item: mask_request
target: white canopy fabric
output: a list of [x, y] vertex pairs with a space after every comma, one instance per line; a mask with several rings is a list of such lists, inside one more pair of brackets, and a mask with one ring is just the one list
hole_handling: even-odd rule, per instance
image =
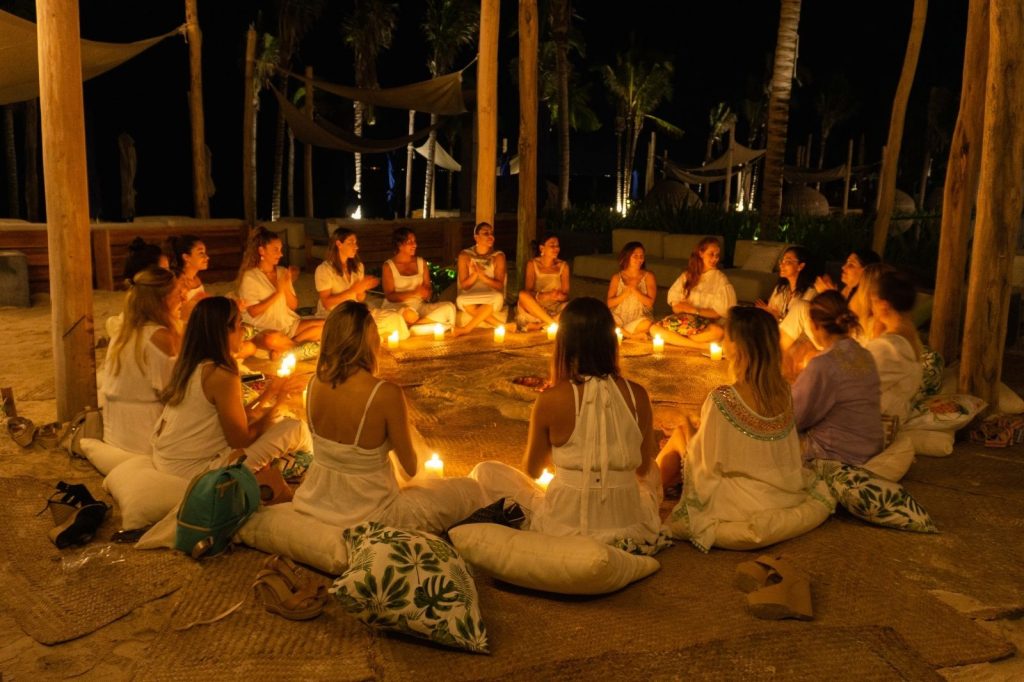
[[[38, 53], [36, 24], [6, 12], [0, 11], [0, 105], [29, 100], [39, 97], [38, 64]], [[105, 73], [166, 38], [184, 30], [182, 26], [162, 35], [130, 43], [109, 43], [81, 40], [83, 81]]]
[[[461, 172], [462, 168], [460, 164], [452, 158], [448, 152], [438, 143], [435, 140], [435, 146], [434, 161], [435, 165], [450, 171]], [[428, 152], [429, 141], [419, 146], [414, 148], [417, 153], [424, 158], [428, 158]]]

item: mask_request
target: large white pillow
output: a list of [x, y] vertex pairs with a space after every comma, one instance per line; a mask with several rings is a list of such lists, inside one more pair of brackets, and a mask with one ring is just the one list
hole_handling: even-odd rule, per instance
[[[1017, 414], [1024, 413], [1024, 399], [1004, 383], [1000, 381], [997, 388], [997, 403], [995, 411], [1004, 414]], [[939, 393], [944, 394], [954, 394], [958, 392], [958, 381], [959, 363], [955, 362], [944, 369], [943, 380]]]
[[103, 486], [114, 498], [121, 512], [123, 529], [137, 529], [152, 525], [159, 521], [182, 500], [189, 484], [189, 480], [155, 470], [150, 457], [132, 457], [113, 469], [104, 479]]
[[760, 244], [755, 242], [749, 248], [749, 254], [742, 265], [741, 269], [771, 273], [777, 265], [784, 246], [777, 243], [767, 244]]
[[495, 524], [466, 524], [450, 529], [449, 534], [453, 544], [469, 563], [508, 583], [532, 589], [561, 594], [601, 594], [612, 592], [659, 570], [660, 563], [652, 557], [632, 554], [585, 536], [558, 537], [530, 531], [522, 531]]
[[141, 453], [127, 451], [99, 439], [89, 438], [82, 438], [80, 442], [82, 450], [89, 462], [101, 473], [106, 475], [122, 463], [134, 457], [148, 457]]
[[951, 433], [966, 426], [983, 410], [987, 407], [987, 403], [980, 398], [966, 394], [939, 394], [925, 399], [918, 404], [903, 426], [904, 429], [946, 431]]
[[891, 444], [880, 453], [863, 464], [862, 467], [884, 478], [894, 481], [899, 481], [908, 471], [914, 460], [915, 449], [914, 444], [909, 436], [901, 432]]
[[236, 537], [239, 541], [249, 546], [271, 554], [279, 554], [332, 575], [340, 575], [348, 568], [348, 558], [342, 535], [343, 529], [325, 524], [311, 516], [295, 510], [291, 502], [261, 508], [240, 529]]
[[952, 454], [954, 441], [954, 433], [945, 431], [936, 431], [913, 429], [906, 429], [900, 432], [910, 439], [916, 454], [937, 457], [944, 457]]

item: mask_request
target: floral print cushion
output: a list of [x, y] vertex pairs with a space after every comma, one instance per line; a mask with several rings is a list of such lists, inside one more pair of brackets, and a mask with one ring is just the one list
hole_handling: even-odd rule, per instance
[[921, 358], [922, 370], [922, 382], [918, 392], [912, 399], [911, 404], [919, 404], [929, 397], [937, 394], [942, 386], [945, 366], [943, 357], [936, 351], [925, 345], [922, 349]]
[[934, 533], [938, 531], [928, 512], [898, 483], [881, 477], [865, 469], [833, 460], [815, 459], [814, 466], [816, 472], [825, 482], [836, 501], [858, 518], [877, 525], [903, 530], [928, 533]]
[[486, 630], [480, 615], [476, 587], [462, 558], [454, 548], [439, 538], [428, 533], [385, 526], [378, 523], [365, 523], [347, 529], [342, 533], [349, 559], [349, 567], [334, 583], [330, 591], [346, 611], [371, 627], [383, 630], [392, 630], [440, 644], [479, 653], [489, 653]]

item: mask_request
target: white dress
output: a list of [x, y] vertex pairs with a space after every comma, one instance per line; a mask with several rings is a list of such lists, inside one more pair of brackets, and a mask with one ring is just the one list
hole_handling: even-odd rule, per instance
[[[564, 445], [552, 448], [552, 459], [555, 466], [554, 476], [545, 493], [523, 473], [499, 462], [490, 461], [479, 464], [470, 475], [478, 480], [490, 501], [509, 496], [531, 512], [530, 530], [557, 536], [586, 535], [610, 544], [622, 539], [628, 539], [639, 545], [653, 545], [657, 542], [661, 525], [659, 507], [661, 499], [660, 481], [655, 474], [642, 481], [635, 474], [642, 461], [641, 448], [643, 437], [635, 415], [635, 402], [631, 386], [627, 385], [632, 405], [628, 404], [614, 380], [590, 377], [583, 383], [582, 398], [576, 385], [572, 384], [576, 417], [573, 433]], [[651, 462], [652, 475], [658, 467]]]
[[867, 342], [866, 348], [871, 354], [877, 367], [881, 385], [881, 414], [899, 417], [901, 423], [906, 421], [915, 396], [922, 386], [923, 364], [917, 358], [910, 342], [899, 334], [885, 333]]
[[717, 525], [722, 522], [745, 522], [768, 510], [796, 507], [807, 500], [815, 476], [804, 467], [792, 409], [771, 417], [762, 416], [747, 405], [732, 386], [718, 386], [706, 398], [701, 411], [701, 425], [688, 444], [684, 459], [682, 496], [672, 516], [683, 514], [688, 518], [690, 541], [704, 552], [715, 544]]
[[[500, 314], [505, 308], [504, 291], [497, 291], [478, 279], [467, 289], [458, 288], [456, 303], [459, 310], [465, 310], [467, 306], [490, 304], [495, 314]], [[459, 254], [467, 256], [488, 278], [495, 279], [496, 257], [505, 255], [500, 251], [492, 251], [482, 256], [476, 252], [475, 246], [464, 250]]]
[[[313, 441], [314, 457], [302, 483], [296, 491], [293, 500], [293, 508], [322, 522], [342, 529], [367, 521], [376, 521], [386, 525], [424, 530], [438, 534], [455, 523], [466, 518], [484, 504], [478, 483], [469, 478], [433, 479], [416, 479], [404, 487], [399, 484], [389, 456], [390, 442], [387, 438], [375, 448], [363, 448], [358, 445], [367, 414], [378, 390], [385, 381], [379, 381], [372, 390], [363, 411], [353, 443], [344, 444], [317, 435], [311, 420], [308, 425]], [[309, 396], [316, 390], [316, 382], [310, 381]]]
[[779, 322], [780, 331], [785, 333], [792, 340], [797, 340], [803, 335], [817, 345], [810, 331], [810, 303], [818, 293], [813, 287], [809, 287], [801, 297], [792, 297], [791, 293], [775, 291], [769, 300], [768, 304], [781, 312], [781, 318]]
[[[449, 302], [429, 303], [420, 298], [416, 297], [397, 302], [385, 300], [381, 310], [400, 311], [404, 308], [413, 308], [421, 318], [450, 327], [454, 327], [456, 310], [455, 305]], [[386, 261], [384, 267], [390, 267], [392, 274], [396, 293], [411, 292], [423, 284], [423, 273], [426, 267], [424, 259], [417, 257], [416, 262], [417, 266], [416, 273], [412, 275], [402, 275], [391, 258]]]
[[670, 307], [677, 303], [685, 301], [698, 308], [709, 308], [714, 310], [723, 318], [727, 317], [729, 309], [736, 304], [737, 300], [734, 288], [722, 270], [714, 269], [702, 274], [696, 286], [691, 289], [688, 296], [683, 292], [687, 277], [687, 272], [683, 272], [672, 285], [667, 294], [667, 301]]
[[[216, 408], [205, 396], [202, 385], [203, 369], [211, 363], [207, 361], [197, 366], [189, 380], [183, 401], [177, 405], [165, 407], [152, 434], [153, 465], [157, 470], [189, 479], [208, 470], [224, 465], [233, 448], [228, 444], [220, 423]], [[245, 448], [246, 464], [250, 469], [257, 469], [285, 453], [299, 450], [308, 452], [313, 448], [308, 431], [303, 423], [293, 419], [283, 419], [273, 424], [253, 443]]]
[[[535, 271], [535, 278], [534, 291], [538, 294], [561, 290], [562, 283], [562, 274], [566, 265], [564, 261], [560, 261], [557, 271], [553, 273], [544, 273], [540, 271], [540, 258], [533, 260]], [[538, 304], [553, 318], [557, 318], [566, 306], [568, 301], [545, 300], [541, 301], [535, 298]], [[541, 321], [520, 306], [517, 309], [516, 323], [521, 327]]]
[[[258, 315], [252, 316], [247, 308], [243, 313], [243, 321], [251, 325], [259, 332], [270, 330], [280, 332], [289, 337], [293, 337], [297, 332], [301, 319], [299, 315], [289, 307], [285, 298], [281, 297], [276, 299], [268, 308]], [[249, 268], [243, 275], [237, 296], [249, 306], [257, 304], [273, 295], [278, 289], [259, 268]], [[284, 267], [276, 267], [278, 281], [288, 273]]]
[[[611, 310], [616, 324], [627, 332], [632, 333], [643, 320], [653, 320], [652, 308], [644, 304], [635, 293], [631, 291], [629, 296]], [[647, 290], [646, 279], [647, 272], [643, 270], [636, 289], [645, 296], [650, 295]], [[619, 273], [617, 287], [615, 296], [621, 296], [626, 289], [621, 273]]]
[[120, 349], [120, 366], [117, 375], [113, 374], [111, 358], [107, 358], [104, 367], [104, 376], [100, 393], [100, 405], [103, 409], [104, 441], [128, 451], [147, 455], [151, 453], [150, 437], [164, 407], [158, 397], [169, 381], [176, 357], [167, 355], [152, 343], [151, 337], [162, 326], [148, 323], [138, 332], [142, 346], [142, 366], [136, 361], [135, 338]]
[[[365, 277], [364, 265], [359, 262], [357, 270], [346, 276], [340, 273], [329, 263], [324, 261], [316, 269], [314, 279], [317, 292], [328, 291], [329, 295], [336, 295], [347, 290]], [[382, 310], [379, 297], [372, 297], [368, 294], [365, 301], [377, 325], [381, 335], [388, 336], [394, 331], [398, 331], [400, 340], [407, 339], [410, 335], [408, 327], [400, 313], [394, 310]], [[316, 316], [325, 319], [330, 313], [321, 300], [318, 300]]]

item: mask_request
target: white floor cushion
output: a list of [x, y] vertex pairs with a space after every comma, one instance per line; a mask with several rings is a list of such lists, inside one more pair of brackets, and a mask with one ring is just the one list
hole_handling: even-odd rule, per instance
[[88, 438], [81, 438], [81, 447], [88, 460], [100, 473], [107, 475], [116, 467], [122, 463], [134, 457], [148, 457], [144, 454], [128, 451], [98, 439]]
[[348, 560], [341, 529], [323, 523], [309, 515], [295, 510], [289, 502], [262, 508], [246, 522], [237, 534], [237, 539], [248, 546], [272, 554], [279, 554], [332, 575], [340, 575], [348, 568]]
[[132, 457], [113, 469], [104, 480], [103, 487], [114, 497], [122, 516], [122, 528], [127, 529], [138, 529], [154, 524], [160, 520], [181, 501], [189, 484], [189, 480], [155, 470], [150, 457]]
[[914, 444], [909, 436], [901, 431], [892, 444], [880, 453], [862, 465], [862, 467], [878, 475], [893, 481], [899, 481], [908, 471], [914, 460], [915, 449]]

